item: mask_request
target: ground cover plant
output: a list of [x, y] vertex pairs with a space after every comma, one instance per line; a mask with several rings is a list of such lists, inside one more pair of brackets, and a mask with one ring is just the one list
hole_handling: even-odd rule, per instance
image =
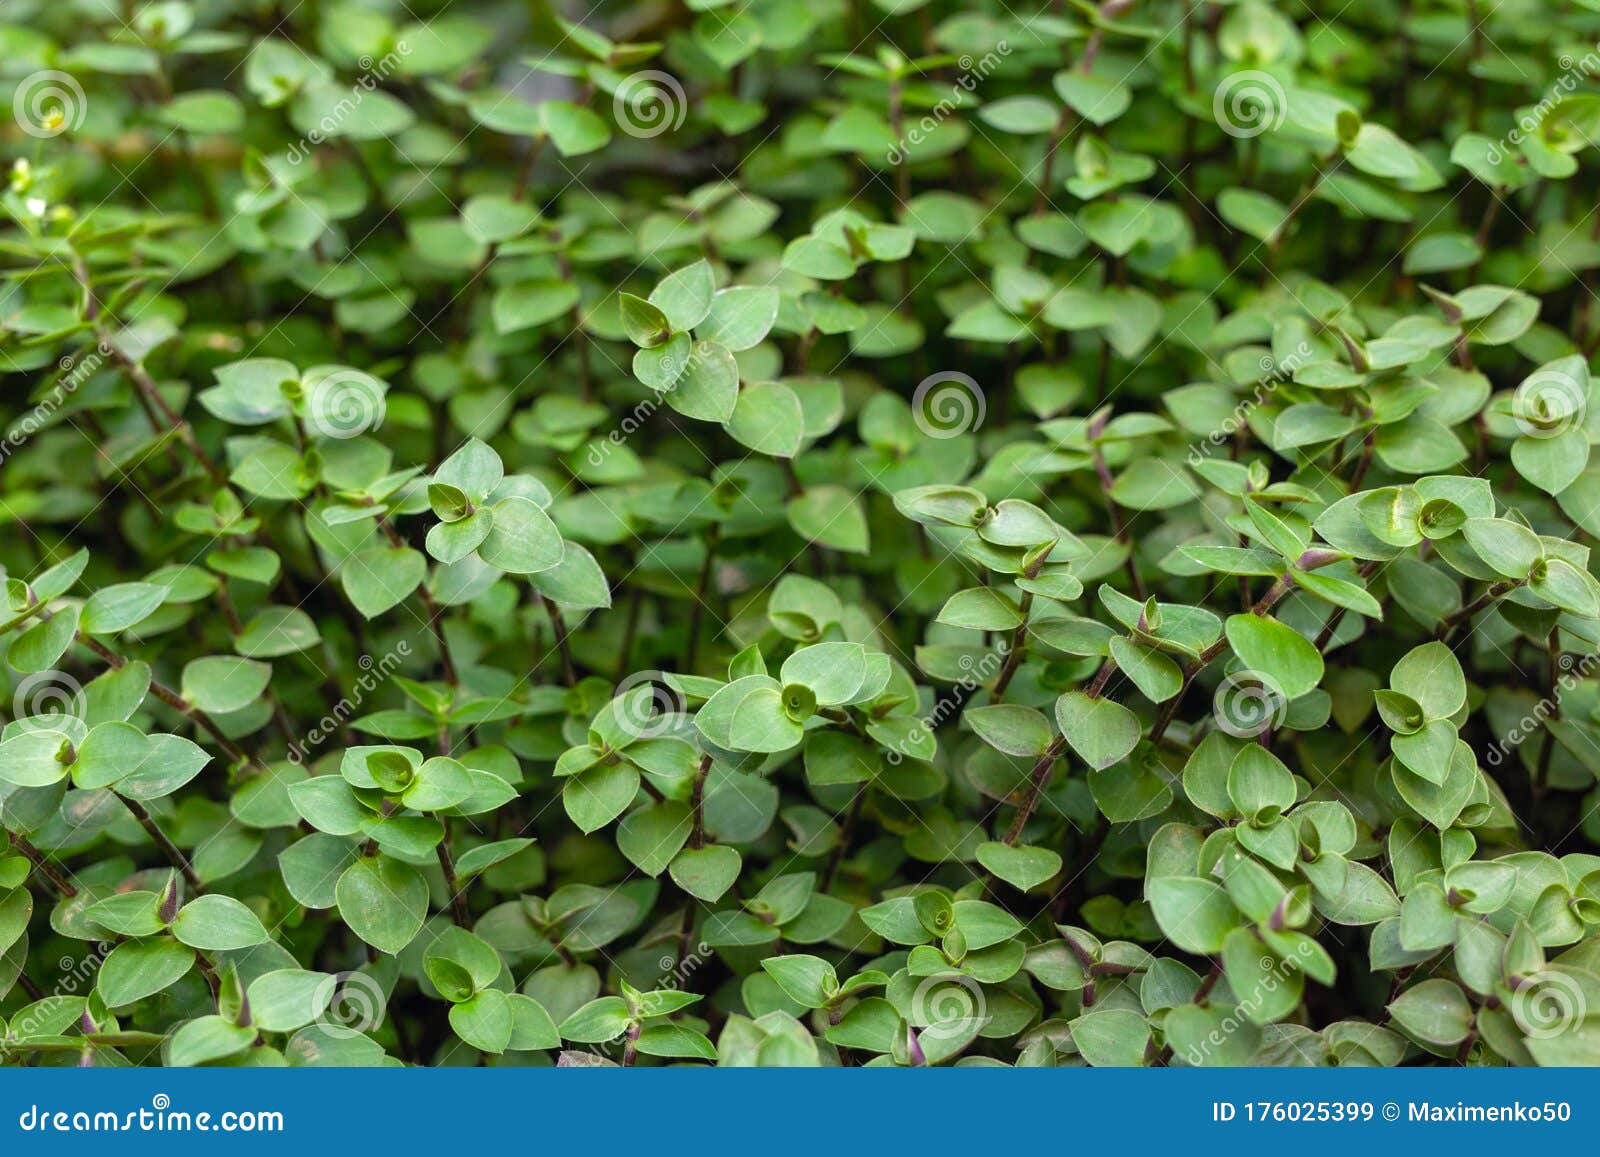
[[0, 1059], [32, 1065], [1559, 1065], [1600, 1063], [1600, 583], [1596, 270], [1600, 267], [1600, 5], [1584, 0], [1358, 0], [1342, 5], [1181, 0], [676, 0], [553, 7], [537, 0], [10, 0], [1, 11], [1, 306]]

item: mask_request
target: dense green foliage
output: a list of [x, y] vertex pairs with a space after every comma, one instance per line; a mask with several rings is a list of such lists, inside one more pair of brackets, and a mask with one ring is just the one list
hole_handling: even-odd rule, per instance
[[0, 1058], [35, 1064], [1600, 1064], [1600, 593], [1590, 546], [1600, 529], [1597, 269], [1600, 265], [1600, 4], [1591, 0], [1111, 1], [697, 0], [553, 13], [541, 0], [8, 0], [0, 14], [7, 188], [1, 196], [0, 672]]

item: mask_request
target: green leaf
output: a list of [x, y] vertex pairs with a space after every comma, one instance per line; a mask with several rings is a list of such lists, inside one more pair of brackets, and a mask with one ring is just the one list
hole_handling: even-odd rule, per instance
[[714, 275], [710, 263], [702, 258], [675, 271], [661, 280], [649, 296], [649, 302], [665, 315], [673, 329], [682, 331], [694, 329], [710, 314], [715, 287]]
[[1396, 1023], [1405, 1031], [1417, 1039], [1437, 1046], [1452, 1046], [1462, 1041], [1470, 1030], [1472, 1011], [1465, 995], [1454, 982], [1444, 979], [1424, 980], [1403, 992], [1387, 1006]]
[[72, 750], [67, 734], [57, 731], [45, 729], [18, 733], [0, 743], [0, 781], [25, 788], [46, 786], [57, 783], [67, 776], [72, 762]]
[[1025, 892], [1054, 877], [1061, 871], [1062, 857], [1050, 849], [1024, 846], [1012, 846], [997, 842], [985, 842], [977, 848], [978, 861], [997, 877]]
[[675, 801], [665, 800], [639, 809], [629, 814], [618, 826], [617, 843], [619, 850], [646, 875], [657, 876], [671, 864], [690, 835], [692, 816], [688, 807]]
[[566, 101], [546, 99], [538, 105], [542, 127], [559, 152], [566, 157], [582, 156], [603, 147], [611, 138], [610, 127], [598, 114], [587, 108]]
[[620, 997], [608, 996], [590, 1001], [575, 1011], [560, 1024], [559, 1031], [562, 1039], [584, 1043], [603, 1043], [616, 1039], [627, 1029], [631, 1021], [626, 1003]]
[[1127, 757], [1137, 745], [1141, 736], [1141, 728], [1137, 717], [1125, 707], [1109, 700], [1091, 697], [1081, 692], [1073, 691], [1061, 695], [1055, 702], [1055, 716], [1062, 735], [1074, 752], [1092, 768], [1106, 769]]
[[494, 989], [488, 989], [478, 993], [466, 1001], [451, 1005], [448, 1017], [450, 1026], [461, 1039], [474, 1048], [493, 1054], [503, 1053], [510, 1045], [515, 1023], [515, 1016], [509, 995]]
[[1221, 886], [1209, 880], [1177, 876], [1169, 876], [1147, 881], [1146, 897], [1163, 934], [1182, 950], [1199, 955], [1209, 955], [1220, 951], [1229, 932], [1240, 925], [1242, 918]]
[[777, 983], [789, 997], [805, 1008], [822, 1008], [838, 993], [838, 979], [833, 967], [818, 957], [800, 954], [793, 954], [769, 958], [761, 962], [763, 968]]
[[858, 498], [843, 487], [827, 485], [811, 487], [790, 500], [786, 507], [786, 514], [791, 527], [803, 538], [834, 550], [852, 553], [867, 554], [871, 546], [866, 515]]
[[713, 903], [722, 897], [737, 879], [742, 865], [742, 857], [736, 849], [720, 845], [708, 845], [701, 848], [685, 848], [672, 859], [669, 869], [673, 881], [691, 895], [704, 902]]
[[191, 947], [207, 951], [225, 951], [251, 947], [265, 942], [271, 938], [255, 913], [238, 900], [219, 894], [196, 897], [183, 907], [172, 922], [171, 931], [176, 939]]
[[1109, 1009], [1088, 1012], [1070, 1022], [1073, 1042], [1084, 1059], [1093, 1067], [1134, 1067], [1142, 1065], [1151, 1040], [1149, 1028], [1142, 1016], [1128, 1009]]
[[167, 590], [161, 585], [142, 582], [132, 582], [112, 585], [97, 590], [85, 603], [80, 616], [79, 629], [86, 635], [108, 636], [116, 634], [142, 622], [155, 612], [166, 598]]
[[564, 316], [578, 304], [579, 294], [577, 286], [568, 281], [556, 279], [542, 279], [507, 285], [496, 291], [492, 303], [493, 322], [498, 333], [507, 334], [546, 324]]
[[1273, 819], [1293, 806], [1297, 793], [1293, 776], [1281, 760], [1259, 745], [1247, 744], [1235, 756], [1228, 770], [1227, 789], [1230, 800], [1239, 813], [1256, 820]]
[[595, 832], [620, 815], [632, 802], [639, 789], [640, 775], [630, 764], [620, 763], [597, 766], [567, 780], [562, 789], [562, 801], [568, 815], [583, 832]]
[[855, 643], [829, 642], [799, 648], [784, 661], [780, 674], [782, 684], [801, 684], [810, 689], [818, 706], [831, 706], [851, 702], [868, 676], [868, 657], [865, 648]]
[[171, 1037], [167, 1046], [167, 1062], [174, 1067], [194, 1066], [222, 1060], [237, 1054], [250, 1046], [257, 1036], [253, 1028], [236, 1025], [220, 1016], [202, 1016], [184, 1024]]
[[426, 558], [419, 551], [406, 547], [378, 546], [352, 555], [341, 569], [341, 580], [346, 595], [365, 618], [372, 619], [402, 602], [420, 585], [426, 576], [427, 566]]
[[774, 382], [749, 384], [740, 390], [732, 413], [726, 422], [727, 431], [738, 442], [754, 451], [774, 457], [791, 458], [798, 452], [804, 438], [804, 414], [798, 398], [788, 386]]
[[1010, 630], [1022, 624], [1023, 617], [1016, 604], [1004, 595], [986, 586], [959, 591], [951, 596], [939, 613], [937, 621], [953, 626], [986, 631]]
[[719, 291], [713, 296], [707, 316], [695, 326], [698, 340], [716, 342], [735, 352], [750, 349], [759, 343], [771, 329], [778, 315], [779, 297], [777, 290], [769, 287], [737, 286]]
[[1227, 619], [1225, 629], [1229, 644], [1246, 669], [1269, 680], [1291, 701], [1315, 689], [1321, 679], [1324, 667], [1322, 656], [1311, 642], [1294, 629], [1271, 617], [1253, 614], [1234, 614]]
[[336, 992], [335, 978], [329, 974], [298, 969], [284, 969], [264, 973], [248, 985], [248, 999], [252, 1024], [262, 1032], [290, 1032], [319, 1019]]
[[1390, 674], [1390, 686], [1395, 690], [1409, 696], [1421, 709], [1425, 718], [1431, 720], [1448, 719], [1459, 711], [1466, 701], [1467, 687], [1461, 666], [1450, 647], [1441, 642], [1430, 642], [1412, 649], [1396, 663]]
[[337, 906], [341, 920], [364, 941], [380, 951], [391, 954], [399, 953], [416, 937], [427, 914], [428, 890], [426, 882], [416, 869], [389, 856], [379, 855], [358, 860], [343, 871], [336, 885]]
[[479, 548], [479, 555], [486, 564], [513, 574], [531, 574], [550, 569], [560, 563], [564, 555], [564, 544], [553, 522], [537, 504], [528, 498], [514, 496], [503, 499], [490, 508], [493, 515], [492, 526]]
[[628, 336], [636, 345], [647, 348], [653, 348], [666, 342], [671, 335], [672, 325], [663, 311], [645, 300], [628, 293], [621, 293], [619, 297], [622, 324]]
[[96, 991], [108, 1009], [122, 1008], [168, 988], [189, 971], [195, 960], [194, 950], [170, 940], [131, 941], [118, 945], [105, 958], [95, 980]]
[[181, 682], [182, 694], [187, 701], [209, 713], [224, 714], [241, 709], [256, 701], [267, 688], [273, 673], [272, 665], [245, 658], [226, 656], [215, 656], [193, 660], [184, 667]]
[[994, 704], [989, 706], [969, 709], [963, 713], [963, 719], [981, 739], [1002, 752], [1025, 758], [1038, 758], [1048, 749], [1055, 736], [1049, 721], [1042, 713], [1032, 708], [1007, 704]]

